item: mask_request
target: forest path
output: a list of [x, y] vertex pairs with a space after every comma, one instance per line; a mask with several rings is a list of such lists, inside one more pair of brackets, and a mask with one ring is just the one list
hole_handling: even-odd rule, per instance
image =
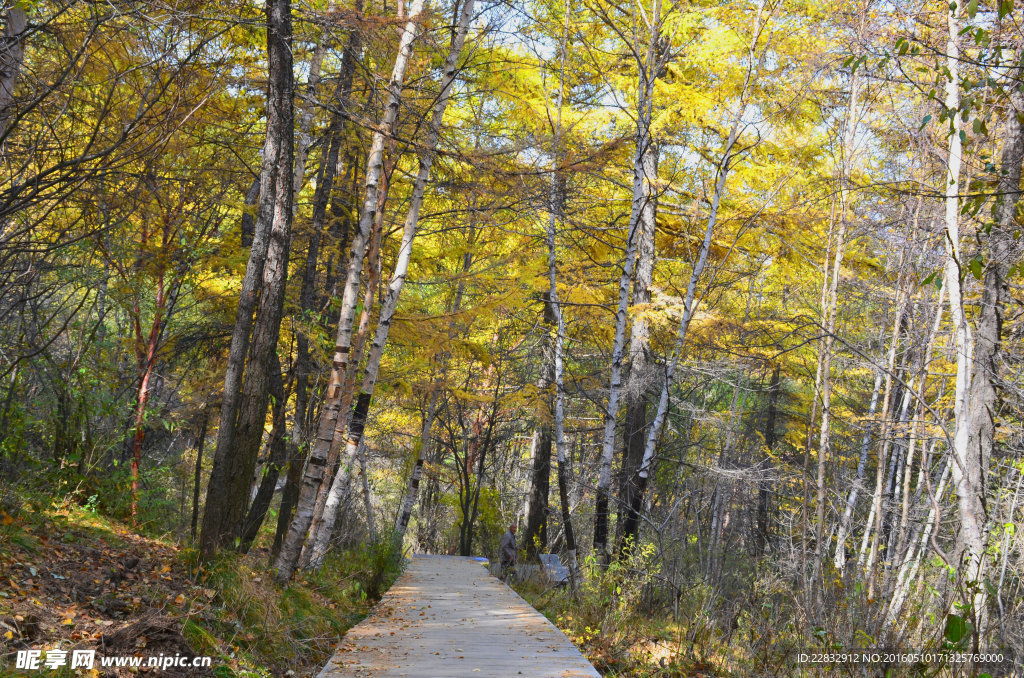
[[370, 615], [347, 633], [337, 651], [317, 678], [395, 677], [438, 678], [505, 678], [522, 676], [536, 678], [598, 678], [599, 674], [562, 632], [502, 582], [490, 575], [483, 565], [469, 558], [417, 555]]

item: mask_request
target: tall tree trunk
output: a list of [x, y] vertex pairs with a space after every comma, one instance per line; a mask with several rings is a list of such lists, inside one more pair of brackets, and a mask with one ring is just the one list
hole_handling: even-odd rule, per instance
[[197, 453], [194, 472], [194, 484], [192, 502], [191, 535], [194, 542], [197, 535], [199, 511], [199, 503], [201, 487], [202, 467], [202, 460], [210, 414], [210, 405], [204, 404], [204, 411], [202, 423], [196, 439], [197, 447]]
[[565, 537], [567, 559], [571, 587], [575, 590], [577, 577], [577, 545], [567, 497], [567, 485], [566, 466], [567, 455], [564, 431], [565, 390], [564, 383], [564, 359], [565, 325], [557, 282], [557, 231], [563, 216], [565, 197], [559, 190], [559, 175], [557, 168], [561, 155], [562, 111], [564, 99], [564, 84], [570, 8], [569, 0], [565, 0], [565, 22], [561, 44], [561, 62], [555, 120], [553, 157], [555, 169], [552, 173], [549, 191], [547, 233], [548, 259], [548, 308], [553, 317], [555, 334], [552, 350], [553, 378], [555, 389], [552, 421], [556, 453], [563, 532]]
[[[381, 261], [380, 256], [384, 224], [384, 210], [390, 186], [390, 177], [395, 167], [395, 162], [386, 160], [382, 174], [376, 214], [365, 264], [369, 269], [366, 279], [358, 327], [351, 340], [348, 369], [345, 375], [339, 410], [325, 468], [326, 473], [317, 495], [309, 535], [317, 535], [322, 528], [325, 510], [333, 488], [337, 491], [347, 491], [349, 479], [348, 474], [342, 478], [342, 484], [334, 483], [341, 468], [339, 462], [352, 412], [352, 402], [355, 395], [357, 374], [361, 363], [365, 344], [370, 332], [372, 314], [381, 276]], [[308, 568], [312, 551], [310, 547], [312, 540], [307, 539], [299, 560], [298, 567]], [[385, 154], [394, 154], [395, 141], [392, 137], [385, 145]], [[341, 472], [347, 474], [347, 468]]]
[[[781, 363], [775, 363], [768, 391], [768, 404], [764, 430], [763, 434], [766, 453], [759, 465], [759, 473], [767, 474], [771, 468], [771, 455], [777, 440], [776, 430], [779, 401], [781, 392], [780, 381]], [[771, 484], [768, 479], [763, 478], [758, 481], [758, 498], [755, 540], [755, 554], [759, 556], [765, 553], [770, 537], [770, 504]]]
[[23, 8], [13, 2], [5, 12], [3, 32], [0, 36], [0, 146], [6, 138], [14, 115], [14, 92], [19, 79], [24, 59], [24, 37], [27, 27], [27, 17]]
[[552, 305], [556, 316], [555, 367], [554, 377], [555, 383], [554, 433], [558, 475], [561, 516], [567, 562], [570, 578], [570, 585], [575, 588], [578, 575], [577, 544], [567, 494], [567, 447], [564, 434], [564, 347], [565, 327], [557, 292], [556, 276], [554, 228], [549, 231], [549, 273], [551, 285]]
[[[982, 292], [973, 340], [973, 352], [969, 385], [965, 400], [965, 419], [957, 418], [956, 439], [959, 444], [962, 430], [966, 429], [966, 445], [955, 448], [956, 458], [952, 473], [958, 497], [960, 559], [964, 566], [963, 577], [975, 619], [976, 639], [984, 636], [987, 624], [986, 605], [985, 561], [988, 537], [988, 510], [986, 499], [990, 461], [994, 445], [1000, 381], [999, 370], [1005, 304], [1011, 300], [1008, 277], [1010, 266], [1019, 260], [1020, 252], [1016, 232], [1020, 227], [1016, 218], [1021, 191], [1022, 164], [1024, 160], [1024, 98], [1019, 79], [1021, 74], [1020, 59], [1024, 58], [1024, 47], [1016, 51], [1015, 71], [1008, 83], [1009, 93], [992, 227], [985, 236], [979, 236], [986, 251], [982, 274]], [[960, 381], [958, 360], [958, 386]]]
[[272, 409], [272, 428], [268, 450], [268, 456], [263, 476], [255, 497], [245, 516], [240, 533], [241, 538], [239, 548], [242, 553], [248, 552], [262, 525], [276, 489], [280, 471], [288, 460], [287, 428], [285, 411], [288, 395], [281, 372], [281, 364], [275, 353], [271, 357], [272, 364], [269, 389], [274, 401]]
[[525, 515], [525, 523], [522, 533], [522, 541], [526, 550], [526, 559], [537, 562], [539, 553], [547, 550], [547, 532], [551, 468], [553, 403], [549, 397], [555, 369], [553, 339], [551, 329], [555, 322], [550, 295], [544, 295], [543, 323], [544, 327], [542, 372], [536, 383], [539, 396], [538, 419], [531, 438], [530, 472]]
[[[231, 543], [238, 530], [246, 508], [252, 471], [247, 460], [235, 464], [236, 425], [242, 395], [241, 388], [259, 287], [265, 286], [265, 266], [273, 229], [277, 226], [276, 234], [279, 274], [284, 275], [287, 264], [287, 239], [291, 216], [290, 178], [292, 138], [292, 103], [291, 10], [289, 0], [267, 0], [266, 7], [268, 64], [268, 95], [266, 136], [260, 180], [259, 205], [250, 256], [242, 283], [238, 308], [228, 358], [218, 434], [205, 508], [200, 543], [201, 555], [208, 560], [220, 548]], [[275, 204], [282, 195], [285, 185], [289, 189], [285, 202], [288, 223], [281, 222], [282, 205]], [[275, 325], [267, 319], [263, 325], [264, 342]], [[289, 176], [285, 182], [279, 179], [281, 166]], [[274, 343], [277, 333], [272, 331]]]
[[[313, 200], [312, 225], [302, 276], [299, 298], [300, 325], [313, 325], [312, 313], [317, 303], [316, 284], [321, 245], [325, 234], [328, 209], [336, 178], [342, 166], [341, 154], [343, 123], [340, 105], [332, 118], [325, 136], [328, 144], [327, 151], [322, 154]], [[314, 364], [309, 347], [310, 331], [301, 328], [296, 332], [295, 391], [295, 404], [292, 441], [289, 463], [271, 554], [272, 561], [279, 553], [298, 497], [308, 445], [307, 435], [312, 420], [310, 404], [310, 379], [313, 373]], [[343, 57], [342, 75], [339, 84], [340, 100], [347, 100], [352, 85], [351, 51], [358, 42], [358, 31], [352, 30]], [[357, 11], [361, 6], [361, 2], [357, 2]]]
[[[359, 30], [354, 28], [349, 33], [343, 55], [335, 99], [335, 104], [325, 136], [327, 152], [322, 152], [313, 199], [311, 230], [299, 297], [299, 306], [303, 324], [313, 322], [309, 315], [316, 305], [316, 282], [321, 247], [327, 226], [328, 211], [337, 178], [341, 173], [345, 156], [341, 151], [344, 144], [344, 120], [342, 113], [351, 96], [355, 66], [355, 53], [361, 43]], [[309, 349], [309, 333], [300, 330], [296, 334], [295, 392], [295, 415], [293, 440], [296, 445], [305, 444], [309, 419], [309, 380], [312, 373], [313, 364]], [[318, 92], [320, 79], [318, 70], [316, 78], [311, 73], [307, 82], [307, 104], [301, 115], [300, 132], [300, 144], [304, 144], [302, 126], [312, 123], [313, 104]], [[295, 160], [294, 190], [298, 191], [301, 186], [299, 157]], [[363, 0], [356, 0], [354, 12], [362, 12]], [[325, 45], [325, 32], [317, 46], [318, 53]], [[323, 54], [314, 54], [313, 63], [322, 62]], [[304, 134], [308, 135], [308, 125]]]
[[[945, 197], [945, 243], [946, 255], [944, 285], [948, 291], [956, 357], [956, 373], [954, 403], [955, 430], [952, 443], [953, 461], [951, 473], [958, 500], [958, 512], [961, 523], [957, 542], [958, 552], [967, 560], [963, 575], [966, 582], [979, 582], [982, 575], [985, 527], [984, 499], [978, 494], [985, 491], [975, 483], [981, 479], [981, 458], [973, 458], [970, 442], [972, 365], [974, 344], [971, 328], [965, 315], [961, 272], [968, 269], [960, 248], [959, 215], [960, 172], [962, 161], [962, 145], [960, 137], [959, 46], [959, 5], [954, 5], [947, 14], [948, 34], [946, 52], [947, 75], [945, 105], [951, 114]], [[984, 597], [979, 592], [978, 599], [983, 603]], [[980, 606], [973, 609], [976, 614], [980, 611]], [[968, 595], [969, 601], [979, 602]]]
[[439, 399], [440, 391], [436, 388], [431, 392], [424, 416], [420, 439], [417, 446], [417, 454], [411, 474], [408, 486], [395, 527], [395, 542], [401, 544], [407, 530], [417, 498], [425, 461], [428, 457], [433, 442], [431, 433]]
[[697, 296], [697, 285], [706, 267], [719, 210], [733, 159], [733, 150], [739, 138], [744, 117], [749, 105], [748, 96], [750, 88], [756, 78], [765, 58], [765, 51], [757, 58], [757, 44], [764, 27], [760, 10], [748, 51], [748, 67], [741, 92], [740, 101], [715, 174], [715, 185], [704, 235], [698, 254], [689, 278], [675, 343], [667, 365], [655, 415], [647, 434], [642, 459], [633, 479], [634, 491], [631, 504], [627, 508], [622, 533], [624, 539], [630, 539], [635, 543], [639, 534], [639, 522], [647, 486], [654, 462], [658, 439], [668, 413], [671, 387], [690, 325], [700, 300]]
[[[847, 245], [851, 167], [855, 159], [855, 141], [859, 121], [858, 102], [860, 98], [861, 78], [855, 70], [850, 77], [850, 91], [843, 122], [838, 182], [839, 187], [837, 224], [833, 260], [826, 268], [822, 294], [825, 303], [821, 311], [823, 323], [819, 354], [821, 416], [819, 432], [816, 482], [814, 575], [811, 580], [817, 581], [825, 556], [826, 464], [831, 455], [832, 391], [831, 367], [839, 300], [838, 295], [840, 278]], [[863, 29], [864, 21], [862, 15], [860, 34]]]
[[379, 183], [383, 161], [383, 151], [386, 137], [394, 133], [403, 83], [412, 51], [412, 45], [419, 28], [419, 18], [426, 0], [413, 0], [408, 20], [403, 28], [396, 58], [388, 88], [388, 97], [379, 129], [374, 133], [367, 161], [364, 200], [357, 231], [354, 235], [342, 300], [330, 382], [316, 437], [309, 456], [294, 516], [276, 562], [278, 582], [287, 582], [296, 568], [312, 520], [317, 496], [322, 480], [340, 409], [343, 383], [347, 370], [349, 353], [364, 256], [369, 233], [376, 216]]
[[[624, 522], [623, 508], [634, 505], [636, 492], [635, 475], [643, 457], [648, 409], [648, 396], [651, 390], [649, 382], [654, 368], [650, 363], [650, 332], [645, 309], [634, 312], [629, 345], [629, 373], [626, 394], [627, 405], [624, 429], [624, 448], [619, 480], [620, 488], [618, 539], [620, 545], [626, 544], [627, 535], [623, 534]], [[636, 275], [633, 290], [633, 307], [641, 307], [650, 303], [654, 264], [657, 198], [653, 183], [657, 179], [658, 147], [652, 143], [644, 157], [645, 189], [648, 193], [641, 211], [638, 237]], [[627, 536], [635, 541], [636, 534]]]
[[[244, 378], [232, 461], [235, 468], [234, 475], [230, 476], [238, 486], [228, 488], [229, 495], [240, 494], [242, 516], [233, 528], [231, 540], [242, 533], [245, 526], [249, 492], [265, 428], [266, 416], [271, 394], [275, 390], [274, 378], [280, 379], [280, 364], [276, 354], [286, 290], [292, 216], [292, 173], [288, 170], [292, 167], [291, 127], [282, 146], [282, 162], [277, 180], [271, 241], [264, 268], [264, 276]], [[282, 414], [278, 422], [277, 465], [284, 463], [284, 423]], [[262, 523], [262, 514], [250, 513], [249, 529], [253, 529], [253, 522]], [[246, 540], [243, 536], [242, 545], [246, 548]]]
[[[369, 269], [365, 287], [359, 324], [351, 342], [349, 361], [340, 402], [339, 411], [325, 467], [326, 473], [317, 495], [309, 535], [317, 535], [322, 528], [325, 511], [330, 500], [332, 488], [336, 492], [345, 490], [348, 482], [347, 470], [342, 470], [339, 461], [351, 415], [352, 403], [355, 393], [356, 378], [369, 332], [373, 306], [381, 274], [380, 252], [383, 226], [383, 213], [379, 211], [375, 221], [367, 261]], [[300, 568], [308, 567], [312, 552], [310, 548], [311, 540], [307, 539], [298, 563]], [[386, 186], [379, 196], [378, 209], [382, 211], [387, 191]], [[339, 471], [343, 474], [340, 483], [336, 482]]]
[[450, 97], [451, 89], [458, 71], [458, 62], [468, 31], [475, 0], [463, 0], [457, 31], [453, 36], [440, 85], [440, 91], [434, 106], [404, 225], [402, 239], [386, 295], [383, 301], [372, 346], [367, 361], [362, 386], [351, 415], [344, 457], [332, 485], [324, 511], [321, 529], [309, 536], [314, 540], [309, 565], [315, 569], [321, 565], [331, 536], [344, 489], [347, 485], [347, 478], [363, 435], [371, 400], [392, 321], [406, 277], [419, 221], [419, 215], [441, 131], [445, 111]]
[[612, 350], [608, 399], [605, 411], [598, 482], [596, 492], [593, 549], [595, 556], [603, 563], [608, 563], [609, 506], [619, 401], [622, 387], [622, 371], [630, 291], [636, 260], [642, 215], [653, 192], [645, 161], [652, 149], [651, 127], [654, 86], [660, 67], [659, 63], [660, 55], [661, 1], [654, 0], [650, 33], [645, 63], [637, 55], [638, 75], [638, 91], [631, 209], [622, 271], [619, 279], [615, 329]]

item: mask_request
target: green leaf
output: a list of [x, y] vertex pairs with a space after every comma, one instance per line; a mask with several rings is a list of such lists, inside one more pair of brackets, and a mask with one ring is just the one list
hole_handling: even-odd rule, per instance
[[978, 0], [971, 0], [968, 4], [967, 11], [968, 16], [972, 19], [976, 16], [978, 9]]
[[944, 633], [944, 637], [951, 643], [955, 644], [960, 642], [968, 633], [968, 625], [966, 620], [959, 615], [951, 613], [947, 615], [946, 625]]
[[999, 4], [998, 11], [998, 15], [1001, 20], [1003, 18], [1007, 15], [1013, 10], [1014, 6], [1013, 0], [1001, 0]]
[[983, 271], [983, 265], [980, 256], [975, 256], [971, 261], [969, 265], [971, 272], [977, 280], [981, 280]]
[[921, 124], [919, 128], [919, 131], [923, 129], [930, 121], [933, 117], [929, 114], [923, 118], [923, 119]]

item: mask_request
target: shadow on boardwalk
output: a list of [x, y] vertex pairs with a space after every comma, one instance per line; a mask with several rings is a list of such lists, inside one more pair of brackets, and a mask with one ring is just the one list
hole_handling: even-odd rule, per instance
[[317, 678], [381, 677], [450, 678], [475, 677], [596, 678], [600, 676], [562, 632], [503, 583], [492, 576], [477, 560], [455, 557], [417, 556], [368, 618], [347, 633], [337, 651]]

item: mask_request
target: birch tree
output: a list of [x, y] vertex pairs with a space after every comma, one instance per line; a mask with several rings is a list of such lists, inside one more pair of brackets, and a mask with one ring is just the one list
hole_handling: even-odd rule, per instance
[[630, 504], [626, 507], [625, 522], [622, 532], [623, 544], [635, 542], [638, 534], [640, 515], [647, 486], [654, 464], [658, 441], [668, 413], [671, 390], [691, 322], [699, 304], [698, 287], [707, 265], [722, 199], [725, 192], [728, 178], [735, 156], [735, 147], [745, 126], [745, 117], [750, 103], [749, 94], [763, 64], [766, 50], [757, 51], [766, 23], [763, 16], [765, 9], [762, 5], [758, 10], [748, 48], [746, 69], [737, 107], [722, 153], [714, 174], [715, 180], [704, 234], [689, 276], [673, 348], [667, 363], [654, 417], [647, 431], [643, 455], [632, 480], [633, 491]]
[[321, 565], [334, 527], [336, 516], [354, 459], [363, 437], [368, 412], [391, 325], [406, 277], [419, 221], [420, 212], [440, 136], [444, 115], [455, 79], [458, 73], [458, 63], [473, 14], [474, 0], [464, 0], [444, 68], [438, 96], [432, 110], [429, 126], [405, 220], [402, 238], [386, 295], [382, 303], [373, 343], [368, 356], [361, 389], [356, 400], [349, 425], [348, 438], [341, 467], [335, 476], [324, 509], [324, 519], [319, 530], [313, 536], [310, 565], [314, 570]]
[[340, 409], [344, 378], [347, 372], [353, 325], [367, 240], [378, 209], [378, 190], [383, 164], [383, 153], [386, 137], [393, 134], [397, 120], [402, 88], [414, 41], [419, 29], [419, 17], [424, 7], [424, 0], [413, 0], [409, 10], [409, 19], [403, 26], [396, 58], [389, 82], [387, 98], [379, 129], [374, 132], [367, 160], [364, 199], [359, 222], [353, 241], [343, 293], [330, 379], [316, 436], [311, 449], [294, 515], [276, 561], [278, 580], [284, 582], [290, 579], [298, 562], [312, 519], [316, 499], [322, 480]]
[[[983, 238], [985, 260], [981, 274], [982, 290], [975, 330], [969, 337], [971, 353], [969, 384], [964, 401], [957, 400], [955, 463], [951, 471], [957, 491], [960, 526], [959, 542], [964, 569], [963, 577], [970, 595], [979, 635], [983, 635], [987, 623], [985, 611], [986, 597], [985, 564], [989, 530], [987, 504], [990, 461], [995, 443], [1005, 305], [1011, 299], [1007, 272], [1020, 255], [1016, 232], [1019, 228], [1017, 213], [1021, 192], [1022, 164], [1024, 160], [1024, 93], [1021, 88], [1023, 49], [1018, 49], [1006, 85], [1008, 93], [992, 225]], [[951, 14], [950, 27], [951, 43], [955, 43], [955, 18]], [[958, 338], [957, 386], [962, 381]], [[948, 231], [949, 241], [955, 245], [954, 233]], [[947, 281], [952, 271], [952, 262], [947, 267]], [[966, 327], [966, 318], [959, 321]]]
[[636, 263], [641, 217], [653, 194], [652, 182], [655, 178], [647, 175], [648, 164], [644, 161], [651, 158], [652, 147], [651, 124], [655, 81], [664, 64], [666, 56], [661, 49], [662, 0], [653, 0], [649, 22], [649, 37], [645, 50], [634, 37], [630, 47], [638, 72], [634, 140], [632, 196], [623, 263], [619, 279], [615, 326], [612, 348], [607, 404], [604, 414], [598, 482], [596, 490], [593, 548], [595, 555], [604, 562], [608, 561], [609, 507], [619, 403], [622, 387], [622, 372], [625, 350], [625, 339], [630, 293]]
[[562, 524], [571, 586], [575, 587], [577, 576], [577, 545], [568, 498], [568, 478], [566, 441], [564, 432], [565, 406], [564, 364], [565, 324], [557, 283], [557, 244], [556, 237], [564, 201], [560, 194], [557, 168], [561, 154], [562, 132], [562, 110], [564, 102], [565, 78], [565, 67], [570, 9], [570, 1], [565, 0], [565, 22], [560, 49], [561, 61], [557, 94], [555, 105], [553, 162], [554, 167], [550, 177], [547, 229], [548, 271], [548, 307], [553, 317], [555, 333], [552, 349], [552, 377], [555, 388], [552, 426], [553, 430], [557, 464], [557, 473]]

